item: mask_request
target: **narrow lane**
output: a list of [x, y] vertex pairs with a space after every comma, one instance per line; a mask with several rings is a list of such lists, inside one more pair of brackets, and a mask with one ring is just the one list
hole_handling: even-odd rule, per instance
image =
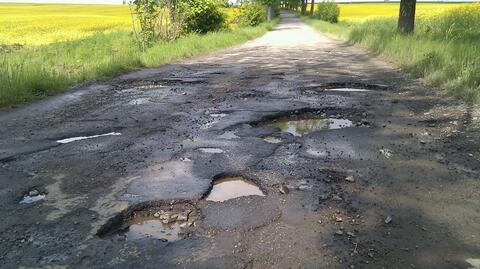
[[154, 69], [141, 70], [112, 79], [79, 86], [71, 92], [0, 114], [0, 214], [0, 263], [2, 268], [194, 268], [470, 268], [480, 260], [480, 157], [479, 130], [480, 112], [476, 108], [444, 95], [361, 50], [322, 36], [289, 13], [283, 13], [279, 26], [261, 38], [236, 47]]

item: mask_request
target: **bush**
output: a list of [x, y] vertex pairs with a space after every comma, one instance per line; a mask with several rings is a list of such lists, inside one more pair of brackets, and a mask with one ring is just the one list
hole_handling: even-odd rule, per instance
[[214, 0], [188, 0], [184, 2], [183, 8], [185, 17], [184, 20], [184, 29], [185, 33], [198, 33], [203, 34], [208, 32], [217, 31], [227, 28], [226, 15], [222, 12], [220, 10], [217, 4]]
[[267, 20], [267, 16], [266, 7], [262, 5], [254, 3], [249, 3], [247, 4], [243, 4], [240, 8], [239, 14], [237, 18], [237, 21], [240, 26], [257, 26]]
[[325, 1], [323, 2], [318, 4], [318, 9], [315, 13], [315, 17], [318, 19], [332, 23], [337, 23], [340, 12], [340, 10], [339, 6], [335, 2]]

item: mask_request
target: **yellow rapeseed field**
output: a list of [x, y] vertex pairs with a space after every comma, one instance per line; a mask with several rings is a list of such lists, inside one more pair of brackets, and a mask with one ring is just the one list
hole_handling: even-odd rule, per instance
[[[376, 17], [397, 17], [399, 14], [399, 3], [339, 3], [340, 11], [339, 21], [357, 22]], [[467, 5], [469, 4], [455, 3], [417, 3], [417, 15], [422, 16], [430, 16], [441, 13], [442, 11], [462, 5]], [[310, 11], [310, 6], [306, 8]], [[319, 0], [315, 1], [319, 3]]]
[[131, 29], [131, 21], [129, 9], [127, 5], [76, 5], [54, 4], [0, 4], [0, 44], [9, 45], [15, 44], [26, 45], [41, 45], [82, 38], [93, 34], [100, 31], [110, 31], [118, 29]]

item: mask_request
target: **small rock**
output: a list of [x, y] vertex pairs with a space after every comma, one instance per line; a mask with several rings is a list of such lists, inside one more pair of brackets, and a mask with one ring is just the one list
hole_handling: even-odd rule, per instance
[[329, 195], [325, 194], [323, 194], [319, 196], [319, 199], [322, 200], [327, 200], [329, 197]]
[[391, 216], [387, 216], [384, 222], [386, 223], [384, 224], [390, 224], [392, 221], [392, 217]]
[[177, 221], [187, 221], [188, 219], [188, 215], [186, 214], [180, 213], [182, 214], [178, 214], [177, 219], [176, 217]]
[[189, 227], [188, 224], [188, 222], [183, 222], [185, 223], [182, 223], [178, 226], [183, 229]]
[[340, 236], [344, 234], [343, 231], [339, 230], [338, 229], [335, 233], [335, 235]]
[[347, 232], [347, 235], [351, 237], [355, 237], [355, 234], [352, 232]]
[[287, 186], [283, 185], [282, 184], [279, 188], [280, 193], [283, 194], [288, 194], [289, 192], [289, 190]]
[[348, 176], [344, 179], [348, 182], [355, 182], [355, 180], [353, 176]]
[[333, 195], [332, 198], [332, 200], [337, 201], [342, 201], [343, 200], [340, 196], [336, 195]]
[[155, 218], [159, 218], [160, 217], [160, 213], [159, 212], [155, 212], [157, 213], [153, 213], [155, 214], [153, 215]]
[[343, 222], [343, 218], [342, 218], [338, 216], [336, 216], [335, 219], [336, 222]]
[[40, 194], [39, 191], [34, 189], [35, 190], [31, 190], [28, 194], [30, 196], [38, 196]]

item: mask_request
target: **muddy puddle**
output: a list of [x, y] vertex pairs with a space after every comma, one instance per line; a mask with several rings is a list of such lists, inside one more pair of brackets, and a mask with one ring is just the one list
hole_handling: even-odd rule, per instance
[[86, 136], [75, 137], [58, 140], [55, 142], [62, 144], [66, 144], [82, 140], [84, 140], [96, 138], [108, 136], [120, 136], [121, 134], [122, 133], [112, 132], [110, 133], [102, 134], [98, 135]]
[[265, 196], [258, 186], [242, 177], [225, 177], [220, 179], [214, 180], [212, 189], [206, 198], [207, 201], [221, 202], [240, 197], [251, 196]]
[[196, 224], [198, 217], [196, 209], [191, 204], [176, 204], [149, 208], [131, 213], [129, 216], [123, 217], [122, 222], [113, 221], [113, 225], [106, 224], [98, 233], [101, 238], [113, 234], [119, 234], [124, 236], [127, 241], [136, 241], [146, 239], [155, 239], [167, 242], [172, 242], [180, 240], [190, 235], [192, 229]]
[[324, 118], [319, 118], [317, 119], [310, 119], [292, 120], [278, 121], [271, 124], [268, 126], [280, 129], [282, 132], [286, 132], [298, 137], [299, 137], [315, 132], [327, 130], [338, 129], [350, 127], [353, 125], [352, 121], [346, 119]]

